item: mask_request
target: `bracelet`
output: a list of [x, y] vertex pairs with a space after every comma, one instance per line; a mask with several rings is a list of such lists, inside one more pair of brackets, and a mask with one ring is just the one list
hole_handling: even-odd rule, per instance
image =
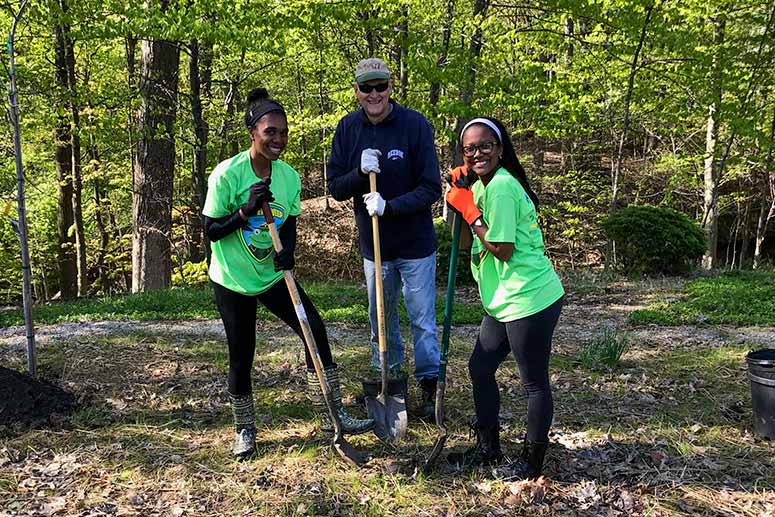
[[241, 206], [238, 210], [238, 212], [240, 216], [243, 221], [247, 221], [249, 218], [245, 216], [244, 211], [243, 213]]

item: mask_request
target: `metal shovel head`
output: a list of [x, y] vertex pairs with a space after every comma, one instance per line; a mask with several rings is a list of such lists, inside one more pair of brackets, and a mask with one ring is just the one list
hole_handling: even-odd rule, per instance
[[368, 416], [375, 421], [374, 433], [383, 441], [397, 441], [403, 439], [407, 432], [408, 426], [408, 417], [406, 407], [407, 376], [404, 372], [400, 377], [392, 377], [388, 379], [387, 395], [384, 399], [381, 395], [381, 380], [375, 380], [367, 379], [362, 381], [363, 385]]
[[428, 473], [433, 467], [444, 447], [448, 434], [447, 430], [444, 424], [443, 406], [445, 391], [445, 383], [439, 381], [437, 388], [435, 410], [435, 417], [439, 432], [438, 436], [430, 453], [423, 466], [423, 472]]
[[331, 445], [337, 453], [346, 461], [352, 465], [358, 467], [365, 465], [369, 458], [364, 454], [357, 450], [348, 442], [342, 437], [336, 437]]

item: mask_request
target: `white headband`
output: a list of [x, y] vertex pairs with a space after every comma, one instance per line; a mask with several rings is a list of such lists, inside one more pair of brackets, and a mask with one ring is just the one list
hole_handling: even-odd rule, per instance
[[483, 118], [475, 118], [467, 123], [463, 128], [460, 134], [460, 139], [462, 143], [462, 137], [465, 132], [471, 125], [476, 124], [483, 124], [489, 127], [496, 135], [500, 144], [502, 144], [502, 137], [500, 132], [496, 125], [491, 121], [487, 119]]

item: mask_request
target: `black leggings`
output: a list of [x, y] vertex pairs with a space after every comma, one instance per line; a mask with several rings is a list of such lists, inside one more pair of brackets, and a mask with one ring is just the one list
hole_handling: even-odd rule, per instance
[[522, 385], [528, 396], [527, 425], [527, 440], [546, 442], [553, 415], [553, 402], [548, 372], [552, 336], [560, 314], [563, 298], [539, 313], [507, 323], [502, 323], [487, 315], [483, 319], [475, 347], [469, 360], [469, 372], [472, 382], [477, 424], [480, 428], [499, 425], [500, 394], [495, 377], [495, 372], [511, 351], [517, 360]]
[[[243, 396], [252, 393], [251, 371], [254, 357], [256, 338], [256, 318], [257, 300], [261, 302], [267, 309], [284, 322], [303, 340], [303, 334], [284, 280], [279, 281], [268, 290], [256, 296], [247, 296], [233, 291], [213, 282], [215, 300], [225, 328], [229, 351], [228, 392], [234, 396]], [[300, 285], [298, 291], [308, 318], [324, 367], [333, 366], [333, 361], [325, 327], [319, 314]], [[313, 363], [305, 345], [305, 356], [307, 368], [313, 370]]]

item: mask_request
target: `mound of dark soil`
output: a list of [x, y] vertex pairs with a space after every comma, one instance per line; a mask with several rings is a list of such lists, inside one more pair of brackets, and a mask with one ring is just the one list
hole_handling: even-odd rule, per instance
[[49, 424], [51, 415], [67, 415], [73, 410], [76, 404], [76, 399], [74, 395], [53, 384], [7, 368], [0, 367], [0, 431], [3, 427], [19, 429], [44, 426]]

